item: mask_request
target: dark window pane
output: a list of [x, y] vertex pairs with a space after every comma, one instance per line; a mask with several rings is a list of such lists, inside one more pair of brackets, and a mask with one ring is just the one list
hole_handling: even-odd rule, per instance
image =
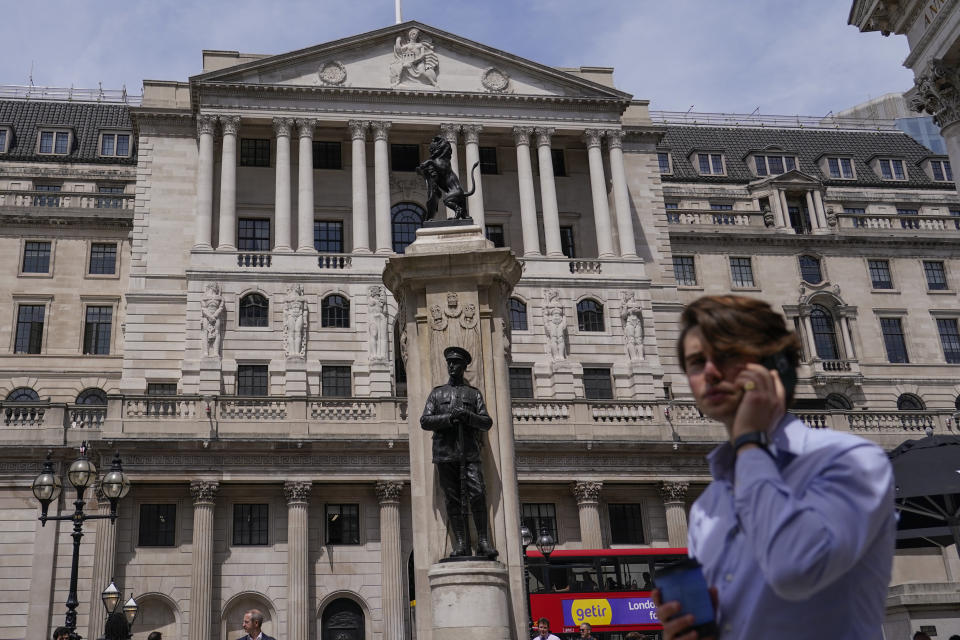
[[37, 241], [28, 241], [24, 243], [24, 251], [22, 272], [26, 273], [49, 273], [50, 266], [51, 242]]
[[816, 350], [818, 357], [824, 360], [834, 360], [838, 359], [838, 351], [833, 317], [826, 309], [818, 305], [814, 305], [810, 317]]
[[416, 230], [422, 227], [425, 211], [417, 205], [412, 203], [399, 203], [391, 209], [392, 225], [392, 236], [393, 252], [403, 254], [405, 250], [416, 238]]
[[327, 529], [326, 544], [360, 544], [359, 504], [328, 504], [325, 509]]
[[30, 388], [24, 387], [16, 388], [8, 394], [5, 400], [8, 402], [34, 402], [39, 401], [39, 397], [36, 391]]
[[955, 318], [946, 319], [942, 318], [937, 318], [937, 324], [946, 362], [952, 364], [960, 364], [960, 331], [958, 331], [958, 324]]
[[112, 306], [89, 306], [86, 310], [83, 354], [106, 355], [110, 353], [110, 345], [112, 322]]
[[533, 388], [532, 369], [528, 367], [510, 367], [509, 370], [511, 394], [513, 398], [521, 399], [534, 397]]
[[269, 326], [269, 304], [267, 298], [260, 294], [252, 293], [241, 298], [239, 306], [239, 326], [244, 327], [265, 327]]
[[314, 221], [314, 242], [315, 250], [322, 253], [343, 253], [343, 221]]
[[841, 394], [835, 393], [831, 393], [826, 397], [825, 402], [826, 409], [831, 410], [852, 410], [852, 405], [847, 397]]
[[101, 138], [101, 145], [100, 156], [114, 156], [115, 138], [115, 134], [103, 134]]
[[616, 544], [644, 544], [641, 508], [640, 504], [608, 504], [610, 520], [611, 543]]
[[830, 176], [834, 178], [841, 178], [840, 166], [838, 158], [828, 158], [828, 164]]
[[888, 260], [868, 260], [868, 265], [873, 289], [893, 289], [892, 278]]
[[551, 156], [554, 175], [558, 177], [563, 177], [567, 175], [565, 166], [565, 162], [563, 149], [551, 149]]
[[920, 398], [912, 394], [903, 394], [898, 397], [897, 405], [897, 409], [901, 411], [920, 411], [925, 410], [923, 402]]
[[511, 329], [524, 331], [528, 330], [527, 305], [517, 298], [511, 298], [509, 304]]
[[605, 330], [603, 305], [593, 300], [582, 300], [577, 305], [577, 312], [579, 331], [592, 331], [601, 332]]
[[[95, 203], [95, 208], [120, 208], [122, 205], [122, 198], [105, 196], [96, 198]], [[98, 194], [121, 194], [125, 191], [124, 187], [118, 186], [100, 185], [97, 190]]]
[[889, 363], [909, 363], [905, 342], [905, 339], [900, 318], [881, 318], [880, 321]]
[[844, 178], [852, 179], [854, 177], [853, 173], [852, 164], [852, 160], [848, 158], [840, 158], [840, 165], [843, 179]]
[[263, 219], [241, 218], [238, 221], [238, 249], [242, 251], [269, 251], [271, 247], [270, 234], [270, 219]]
[[522, 512], [522, 525], [527, 526], [536, 539], [544, 529], [551, 535], [556, 543], [560, 543], [557, 530], [555, 505], [551, 503], [524, 503], [521, 508]]
[[65, 132], [56, 132], [55, 146], [54, 153], [59, 154], [64, 154], [68, 153], [69, 133]]
[[931, 164], [933, 175], [935, 181], [945, 181], [945, 177], [943, 169], [943, 165], [938, 161], [932, 161]]
[[[499, 173], [498, 169], [496, 147], [479, 147], [479, 152], [480, 170], [481, 174], [489, 174], [494, 175]], [[469, 166], [467, 169], [471, 169]]]
[[797, 234], [809, 234], [812, 228], [809, 213], [806, 207], [796, 206], [788, 206], [788, 213], [791, 226]]
[[93, 243], [91, 246], [89, 269], [89, 274], [115, 274], [116, 268], [117, 245], [113, 243]]
[[783, 160], [782, 156], [769, 156], [767, 157], [769, 169], [771, 175], [779, 175], [784, 173], [784, 169]]
[[18, 310], [18, 315], [14, 353], [38, 354], [41, 352], [45, 310], [45, 305], [21, 305]]
[[107, 398], [106, 394], [102, 389], [96, 388], [89, 388], [82, 391], [76, 398], [76, 404], [85, 405], [107, 405]]
[[264, 396], [268, 395], [268, 365], [238, 365], [237, 380], [237, 396]]
[[345, 297], [334, 294], [323, 299], [321, 303], [321, 327], [326, 328], [350, 328], [350, 303]]
[[140, 504], [138, 546], [158, 547], [175, 545], [176, 504]]
[[670, 168], [669, 154], [662, 152], [657, 152], [659, 169], [660, 173], [665, 174], [671, 173]]
[[723, 165], [722, 156], [719, 154], [711, 154], [712, 172], [715, 174], [723, 174]]
[[612, 383], [609, 368], [590, 368], [584, 367], [583, 372], [583, 378], [585, 397], [588, 399], [613, 399]]
[[251, 545], [268, 545], [268, 528], [269, 524], [267, 504], [234, 504], [233, 533], [233, 544], [246, 546]]
[[573, 226], [561, 226], [560, 228], [561, 250], [564, 256], [571, 259], [576, 258], [576, 252]]
[[[908, 218], [901, 218], [900, 221], [901, 227], [905, 229], [920, 229], [920, 224], [919, 220], [916, 220]], [[897, 208], [897, 214], [900, 216], [918, 216], [919, 211], [917, 209]]]
[[944, 263], [940, 261], [924, 261], [923, 264], [929, 290], [946, 290], [948, 289]]
[[40, 135], [39, 153], [44, 154], [48, 154], [53, 152], [53, 140], [54, 136], [53, 132], [43, 131]]
[[419, 157], [419, 145], [413, 144], [391, 144], [391, 166], [393, 171], [415, 171], [420, 162]]
[[0, 153], [3, 153], [7, 151], [6, 147], [7, 137], [7, 129], [0, 129]]
[[758, 176], [766, 176], [768, 173], [767, 169], [766, 156], [755, 156], [755, 163], [756, 171]]
[[733, 210], [733, 205], [726, 203], [710, 203], [710, 209], [714, 211], [729, 211]]
[[313, 169], [329, 169], [338, 170], [342, 168], [341, 142], [313, 141]]
[[820, 260], [813, 256], [803, 255], [799, 257], [799, 262], [802, 279], [811, 284], [817, 284], [823, 281]]
[[177, 395], [177, 383], [147, 383], [146, 395], [155, 396], [172, 396]]
[[708, 175], [711, 173], [710, 159], [708, 154], [698, 154], [699, 168], [701, 174]]
[[730, 261], [733, 284], [737, 287], [755, 287], [753, 276], [751, 258], [731, 257]]
[[794, 157], [785, 157], [784, 159], [785, 163], [785, 167], [786, 171], [793, 171], [796, 167], [796, 161]]
[[119, 157], [125, 157], [129, 155], [130, 137], [128, 134], [118, 134], [116, 141], [116, 155]]
[[347, 365], [324, 365], [321, 372], [322, 376], [321, 383], [321, 395], [325, 397], [350, 397], [352, 393], [351, 367]]
[[489, 224], [485, 226], [485, 232], [486, 238], [492, 242], [495, 248], [503, 248], [505, 244], [504, 228], [503, 225], [497, 224]]
[[240, 166], [249, 167], [270, 167], [270, 162], [271, 145], [269, 139], [241, 139], [240, 144]]
[[695, 286], [697, 282], [694, 259], [694, 256], [673, 256], [673, 262], [675, 275], [678, 285], [685, 286]]

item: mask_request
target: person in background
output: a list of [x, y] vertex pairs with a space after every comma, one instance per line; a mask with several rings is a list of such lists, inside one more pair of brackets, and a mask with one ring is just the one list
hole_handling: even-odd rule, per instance
[[579, 640], [595, 640], [592, 634], [592, 626], [588, 623], [585, 622], [580, 624], [580, 633]]
[[53, 640], [68, 640], [70, 634], [70, 630], [66, 627], [60, 626], [55, 629], [52, 636]]
[[162, 634], [159, 632], [155, 631], [153, 632], [152, 632], [148, 635], [147, 640], [162, 640]]
[[542, 617], [537, 620], [537, 625], [539, 633], [535, 638], [535, 640], [561, 640], [550, 632], [550, 622], [546, 617]]
[[262, 612], [256, 609], [251, 609], [245, 613], [243, 620], [242, 626], [247, 635], [240, 638], [237, 640], [247, 640], [248, 637], [251, 640], [275, 640], [274, 638], [262, 633], [262, 626], [264, 618]]

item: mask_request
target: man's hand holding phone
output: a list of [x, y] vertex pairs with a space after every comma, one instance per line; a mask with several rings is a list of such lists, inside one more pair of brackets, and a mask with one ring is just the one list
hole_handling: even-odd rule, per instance
[[657, 608], [657, 616], [664, 628], [664, 640], [705, 640], [716, 636], [715, 612], [717, 608], [718, 597], [716, 588], [712, 587], [708, 588], [699, 563], [691, 558], [676, 563], [658, 571], [655, 579], [656, 587], [652, 593], [652, 598]]
[[786, 411], [786, 390], [778, 371], [757, 363], [748, 363], [737, 376], [735, 382], [742, 391], [742, 395], [730, 434], [731, 441], [747, 433], [761, 431], [767, 432], [780, 421]]

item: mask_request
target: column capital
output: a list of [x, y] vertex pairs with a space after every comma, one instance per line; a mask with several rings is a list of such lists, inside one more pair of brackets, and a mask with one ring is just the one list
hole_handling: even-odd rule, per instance
[[468, 144], [477, 144], [479, 141], [479, 135], [483, 128], [483, 126], [478, 124], [464, 124], [462, 127], [464, 134], [465, 142]]
[[312, 139], [314, 134], [314, 129], [317, 123], [317, 119], [305, 118], [299, 118], [294, 121], [297, 127], [299, 137]]
[[591, 503], [595, 503], [599, 501], [599, 497], [602, 489], [603, 483], [599, 481], [576, 481], [571, 484], [572, 492], [576, 499], [578, 504]]
[[914, 111], [930, 113], [938, 126], [942, 129], [960, 120], [960, 74], [954, 65], [946, 63], [941, 59], [932, 59], [923, 70], [915, 79], [915, 85], [905, 96]]
[[215, 481], [208, 481], [196, 480], [191, 482], [190, 489], [194, 506], [213, 506], [219, 489], [219, 482]]
[[351, 133], [351, 138], [354, 140], [366, 140], [366, 133], [371, 124], [369, 121], [355, 120], [351, 120], [347, 122]]
[[440, 129], [443, 136], [451, 145], [457, 145], [459, 133], [462, 129], [462, 125], [457, 123], [441, 123]]
[[514, 126], [512, 130], [516, 146], [523, 145], [529, 145], [530, 140], [529, 139], [533, 131], [533, 127], [527, 126]]
[[658, 490], [662, 499], [666, 503], [684, 502], [689, 488], [689, 483], [680, 481], [661, 481], [658, 486]]
[[273, 118], [273, 128], [276, 137], [289, 137], [290, 135], [292, 126], [294, 121], [290, 118], [279, 117], [277, 118]]
[[240, 121], [240, 116], [234, 115], [222, 115], [218, 117], [221, 124], [222, 130], [224, 135], [236, 135], [238, 132]]
[[533, 129], [536, 136], [538, 147], [546, 146], [550, 146], [552, 136], [555, 132], [555, 128], [537, 127]]
[[617, 129], [607, 130], [604, 132], [607, 142], [609, 148], [622, 148], [623, 138], [624, 134], [623, 130]]
[[400, 495], [403, 489], [404, 483], [401, 481], [378, 481], [375, 486], [375, 490], [379, 504], [391, 503], [395, 503], [399, 502]]
[[388, 121], [371, 121], [369, 124], [372, 129], [375, 141], [387, 141], [389, 131], [392, 126], [392, 122]]
[[584, 138], [587, 148], [599, 147], [601, 144], [602, 138], [605, 132], [600, 129], [586, 129], [584, 132]]
[[312, 488], [312, 482], [308, 481], [285, 481], [283, 490], [288, 506], [299, 504], [306, 504], [309, 500], [310, 495]]
[[214, 135], [216, 126], [217, 118], [216, 116], [207, 114], [199, 114], [196, 119], [198, 136], [205, 134]]

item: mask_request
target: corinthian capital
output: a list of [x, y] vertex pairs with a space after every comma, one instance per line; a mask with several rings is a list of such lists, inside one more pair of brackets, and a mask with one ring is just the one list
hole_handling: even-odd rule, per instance
[[533, 128], [528, 126], [515, 126], [512, 130], [516, 146], [523, 145], [529, 145], [529, 140], [530, 136], [533, 131]]
[[586, 129], [584, 132], [584, 138], [587, 148], [600, 147], [604, 131], [599, 129]]
[[403, 489], [403, 482], [397, 481], [378, 481], [375, 486], [375, 489], [379, 503], [398, 502], [401, 493]]
[[312, 488], [312, 483], [308, 481], [286, 481], [283, 488], [284, 494], [288, 505], [299, 504], [306, 504], [309, 500], [310, 495]]
[[317, 119], [305, 118], [295, 119], [295, 121], [300, 139], [310, 139], [312, 140], [317, 122]]
[[443, 138], [452, 145], [457, 145], [459, 133], [462, 128], [462, 125], [455, 123], [442, 123], [440, 127]]
[[476, 124], [465, 124], [463, 127], [464, 136], [466, 144], [478, 144], [480, 131], [483, 129], [482, 125]]
[[237, 135], [240, 122], [240, 116], [232, 115], [222, 115], [218, 117], [221, 124], [223, 135]]
[[537, 127], [533, 130], [536, 136], [538, 146], [550, 146], [552, 137], [555, 132], [554, 128]]
[[942, 129], [953, 123], [960, 121], [960, 74], [955, 65], [947, 64], [941, 59], [933, 59], [915, 80], [915, 86], [906, 95], [913, 110], [920, 112], [925, 111], [933, 115], [934, 120]]
[[289, 137], [293, 123], [293, 119], [289, 118], [273, 118], [273, 124], [274, 132], [276, 137]]
[[622, 148], [622, 142], [624, 134], [623, 130], [616, 129], [612, 130], [606, 130], [605, 135], [607, 139], [608, 148]]
[[352, 140], [365, 140], [367, 130], [370, 126], [370, 121], [355, 120], [351, 120], [347, 122], [351, 133]]
[[370, 125], [373, 131], [375, 141], [387, 141], [389, 131], [392, 125], [392, 123], [388, 121], [372, 121]]
[[597, 503], [602, 489], [603, 483], [599, 481], [578, 481], [571, 484], [571, 489], [576, 499], [578, 504], [589, 503]]
[[190, 489], [194, 505], [199, 506], [203, 505], [210, 506], [214, 505], [217, 493], [219, 489], [219, 482], [215, 481], [208, 481], [196, 480], [191, 482]]
[[197, 116], [197, 127], [198, 135], [208, 134], [212, 135], [215, 133], [215, 129], [217, 118], [216, 116], [205, 114], [201, 114]]
[[666, 503], [684, 502], [688, 491], [689, 486], [689, 482], [669, 481], [664, 481], [659, 484], [658, 489], [662, 499]]

